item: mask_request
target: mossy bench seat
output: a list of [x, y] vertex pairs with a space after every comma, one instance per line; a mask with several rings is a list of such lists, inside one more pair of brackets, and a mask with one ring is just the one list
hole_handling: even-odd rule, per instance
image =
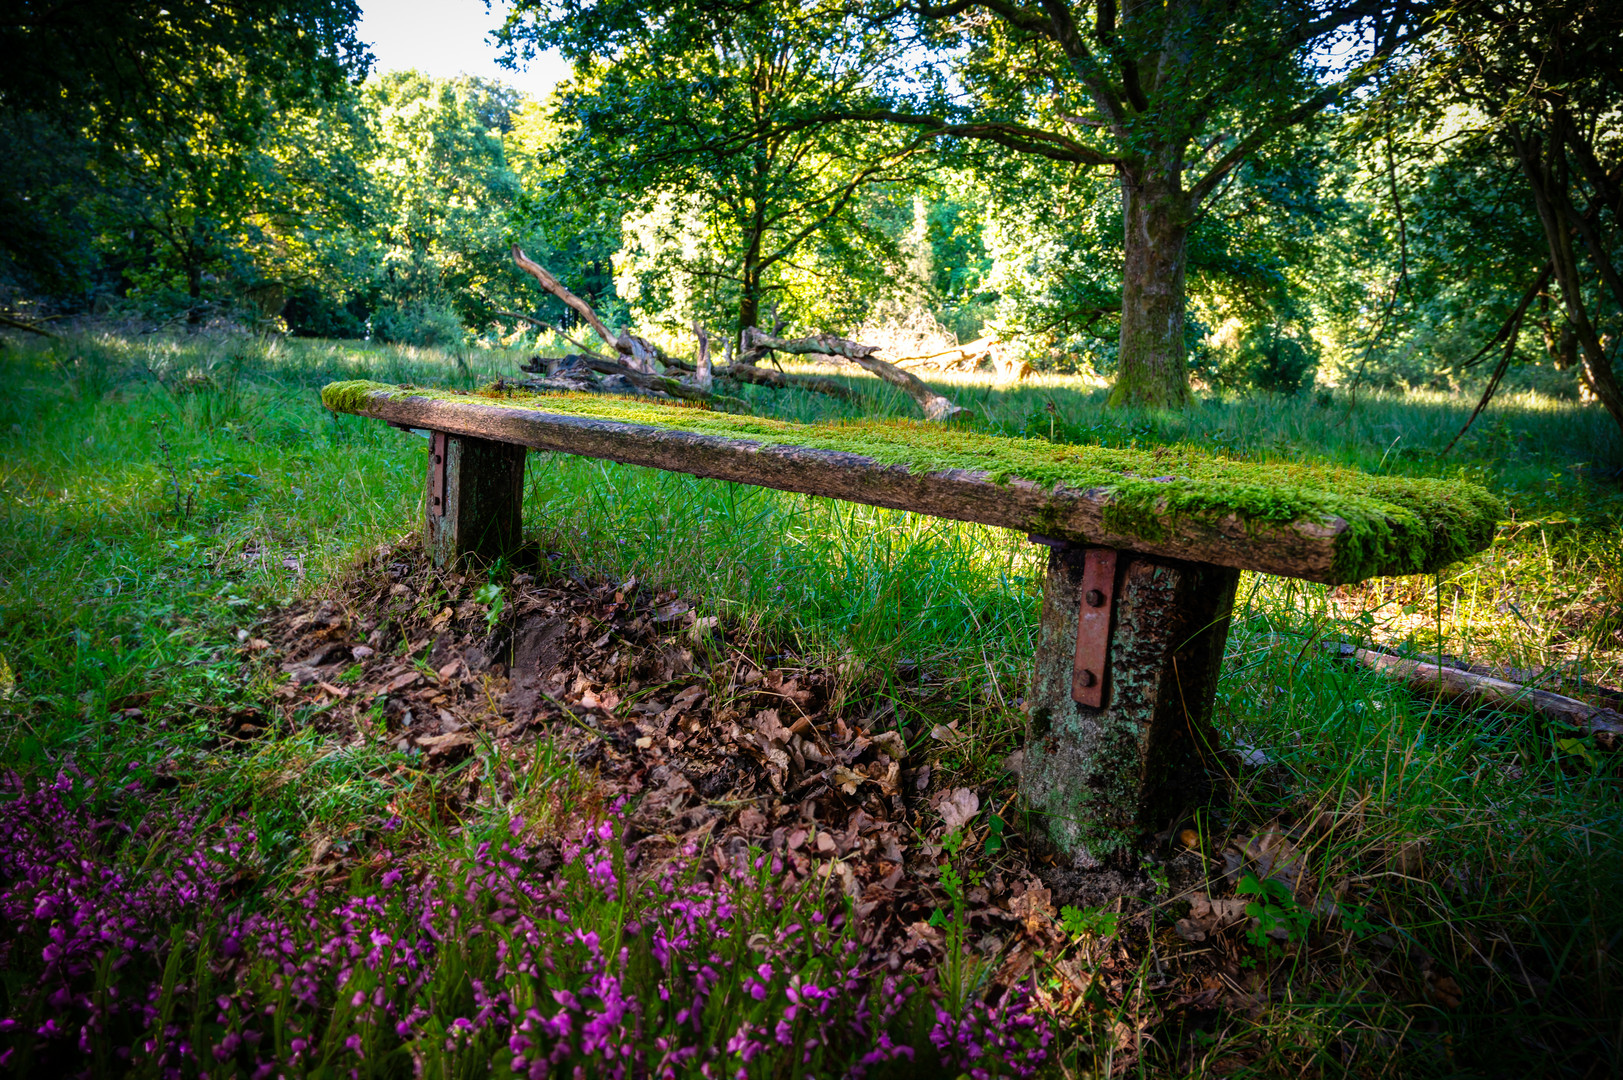
[[1333, 584], [1432, 571], [1489, 545], [1501, 508], [1493, 495], [1469, 483], [1382, 477], [1326, 467], [1231, 461], [1188, 447], [1120, 450], [1012, 439], [915, 422], [869, 420], [808, 425], [638, 400], [588, 395], [432, 390], [346, 381], [322, 390], [327, 408], [431, 432], [426, 535], [438, 563], [470, 554], [491, 558], [518, 547], [524, 453], [527, 448], [586, 456], [1020, 530], [1051, 547], [1021, 787], [1029, 808], [1045, 816], [1050, 837], [1079, 869], [1131, 850], [1198, 804], [1200, 786], [1215, 758], [1207, 727], [1239, 570], [1249, 570]]

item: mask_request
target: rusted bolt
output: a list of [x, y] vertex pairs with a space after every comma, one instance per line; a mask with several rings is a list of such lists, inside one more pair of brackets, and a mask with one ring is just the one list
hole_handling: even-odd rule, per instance
[[1090, 607], [1100, 607], [1104, 605], [1105, 601], [1104, 595], [1101, 590], [1095, 589], [1089, 589], [1085, 596], [1085, 600]]
[[1093, 671], [1089, 670], [1083, 670], [1080, 675], [1081, 686], [1088, 687], [1095, 685], [1097, 681], [1097, 677]]

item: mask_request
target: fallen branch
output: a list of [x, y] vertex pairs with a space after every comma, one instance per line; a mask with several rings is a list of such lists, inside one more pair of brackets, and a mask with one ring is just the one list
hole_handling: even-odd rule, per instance
[[529, 259], [518, 245], [514, 244], [511, 250], [515, 263], [532, 276], [549, 292], [579, 314], [598, 334], [602, 340], [612, 348], [617, 348], [617, 335], [611, 333], [589, 304], [575, 295], [540, 265]]
[[0, 325], [34, 334], [54, 340], [59, 339], [59, 335], [35, 325], [22, 321], [0, 313]]
[[621, 363], [591, 354], [569, 356], [550, 362], [536, 357], [519, 369], [542, 377], [539, 382], [525, 381], [537, 389], [565, 389], [604, 393], [602, 388], [581, 377], [586, 371], [622, 378], [637, 390], [732, 409], [748, 411], [747, 404], [738, 399], [704, 390], [665, 376], [643, 372]]
[[708, 332], [700, 321], [694, 320], [693, 327], [697, 340], [696, 363], [694, 377], [694, 385], [703, 390], [708, 391], [712, 385], [713, 373], [710, 352], [710, 340]]
[[1573, 729], [1595, 735], [1604, 748], [1612, 748], [1623, 735], [1623, 714], [1573, 698], [1493, 677], [1342, 644], [1339, 651], [1367, 668], [1395, 676], [1415, 691], [1455, 698], [1473, 705], [1484, 705], [1528, 711], [1556, 720]]
[[600, 357], [598, 353], [566, 333], [559, 327], [540, 318], [522, 313], [503, 310], [499, 310], [494, 313], [500, 317], [514, 318], [528, 322], [537, 327], [555, 333], [586, 355]]
[[772, 351], [814, 357], [836, 357], [852, 362], [902, 389], [918, 403], [928, 421], [937, 421], [969, 417], [971, 413], [932, 390], [914, 375], [876, 357], [879, 347], [860, 344], [829, 334], [820, 334], [800, 339], [783, 339], [762, 333], [759, 329], [751, 327], [744, 332], [744, 359], [751, 361]]
[[971, 371], [991, 356], [999, 341], [994, 335], [987, 335], [965, 344], [931, 354], [901, 358], [894, 362], [899, 369], [922, 368], [949, 370], [955, 367], [964, 366]]
[[646, 340], [623, 331], [611, 333], [592, 307], [565, 287], [545, 269], [527, 257], [519, 246], [515, 244], [510, 248], [515, 263], [539, 282], [542, 287], [579, 314], [615, 352], [630, 358], [631, 366], [644, 373], [656, 374], [655, 362], [665, 357], [659, 348]]
[[714, 379], [727, 379], [780, 389], [796, 388], [827, 395], [849, 401], [859, 400], [859, 395], [849, 387], [834, 380], [820, 377], [787, 373], [736, 362], [724, 366], [714, 368], [712, 374]]
[[539, 328], [550, 330], [555, 329], [553, 324], [534, 316], [518, 312], [499, 309], [493, 313], [499, 317], [511, 318], [527, 322]]

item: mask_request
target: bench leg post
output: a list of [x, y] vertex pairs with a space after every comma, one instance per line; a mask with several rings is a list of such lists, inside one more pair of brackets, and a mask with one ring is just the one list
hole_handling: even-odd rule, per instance
[[486, 562], [517, 552], [521, 543], [522, 494], [526, 447], [440, 432], [431, 433], [426, 498], [425, 544], [436, 567], [447, 567], [469, 555]]
[[1238, 570], [1117, 553], [1114, 567], [1113, 612], [1101, 707], [1078, 703], [1097, 676], [1077, 672], [1078, 622], [1098, 577], [1083, 588], [1086, 548], [1066, 544], [1050, 551], [1020, 788], [1026, 807], [1037, 815], [1061, 857], [1076, 870], [1093, 870], [1138, 854], [1150, 837], [1200, 805], [1217, 764], [1210, 719], [1238, 578]]

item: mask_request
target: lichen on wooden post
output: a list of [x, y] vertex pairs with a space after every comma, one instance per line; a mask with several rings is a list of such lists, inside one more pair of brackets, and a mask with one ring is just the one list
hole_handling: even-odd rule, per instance
[[469, 555], [486, 562], [515, 553], [521, 544], [522, 494], [526, 447], [469, 437], [436, 433], [431, 437], [425, 504], [426, 519], [425, 542], [435, 566], [446, 567]]
[[1051, 842], [1072, 868], [1091, 871], [1141, 852], [1148, 838], [1200, 804], [1216, 764], [1210, 717], [1239, 571], [1222, 567], [1121, 554], [1116, 567], [1114, 610], [1102, 708], [1084, 706], [1073, 699], [1073, 677], [1086, 548], [1065, 544], [1050, 551], [1020, 791], [1027, 808], [1039, 818]]

